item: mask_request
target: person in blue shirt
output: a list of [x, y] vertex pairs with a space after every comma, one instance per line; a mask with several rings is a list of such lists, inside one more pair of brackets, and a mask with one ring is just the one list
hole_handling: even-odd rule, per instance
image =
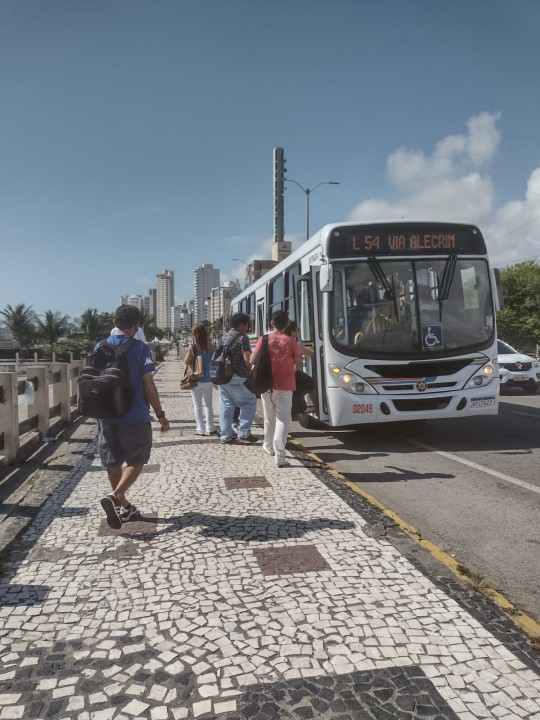
[[197, 386], [191, 389], [196, 426], [195, 435], [219, 435], [218, 431], [215, 429], [213, 407], [213, 385], [210, 378], [210, 360], [215, 349], [209, 341], [207, 331], [204, 325], [200, 323], [193, 326], [192, 331], [194, 342], [187, 351], [184, 361], [186, 366], [192, 365], [195, 358]]
[[[120, 529], [122, 524], [138, 513], [137, 508], [126, 499], [126, 493], [136, 480], [149, 459], [152, 445], [152, 433], [149, 410], [151, 405], [161, 426], [161, 431], [166, 431], [171, 428], [162, 408], [158, 392], [152, 376], [156, 369], [149, 348], [142, 341], [137, 341], [125, 352], [133, 398], [132, 403], [128, 411], [122, 416], [113, 420], [98, 420], [98, 446], [102, 464], [107, 470], [112, 492], [102, 498], [101, 504], [107, 516], [108, 525], [115, 529]], [[122, 305], [115, 311], [114, 322], [117, 331], [107, 339], [107, 343], [114, 346], [119, 345], [134, 337], [139, 327], [141, 317], [138, 308], [128, 305]]]

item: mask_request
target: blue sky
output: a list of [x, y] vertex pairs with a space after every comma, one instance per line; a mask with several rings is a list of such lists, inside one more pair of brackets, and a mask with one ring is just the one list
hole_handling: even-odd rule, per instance
[[[1, 0], [0, 9], [0, 308], [25, 302], [41, 313], [49, 309], [76, 317], [88, 307], [113, 311], [121, 294], [145, 293], [165, 267], [175, 271], [177, 302], [193, 295], [193, 269], [206, 262], [220, 268], [223, 280], [242, 275], [244, 266], [231, 258], [269, 257], [272, 238], [272, 149], [284, 146], [289, 177], [310, 188], [325, 180], [339, 181], [339, 186], [320, 186], [311, 196], [310, 230], [330, 222], [400, 216], [476, 221], [485, 233], [493, 261], [501, 266], [540, 256], [540, 93], [540, 3], [536, 0], [219, 0]], [[290, 182], [285, 197], [286, 237], [298, 245], [305, 233], [305, 194]]]

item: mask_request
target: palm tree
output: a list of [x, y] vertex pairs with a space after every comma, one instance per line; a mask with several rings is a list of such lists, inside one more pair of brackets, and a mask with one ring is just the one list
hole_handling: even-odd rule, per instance
[[70, 327], [69, 316], [62, 316], [60, 312], [54, 312], [51, 310], [45, 311], [44, 320], [37, 320], [37, 324], [39, 333], [53, 349], [59, 339], [67, 335]]
[[224, 332], [224, 320], [223, 315], [210, 324], [210, 334], [214, 342], [220, 340]]
[[24, 304], [17, 304], [14, 309], [11, 305], [7, 305], [5, 309], [0, 313], [4, 318], [7, 326], [14, 340], [18, 341], [21, 347], [28, 347], [33, 341], [36, 331], [36, 325], [37, 317], [31, 306], [27, 306]]
[[89, 340], [96, 341], [102, 337], [102, 320], [96, 308], [89, 308], [82, 313], [79, 323], [81, 333], [85, 335]]
[[157, 325], [156, 321], [155, 316], [143, 308], [140, 310], [141, 316], [140, 325], [143, 329], [147, 340], [151, 338], [156, 336], [157, 329]]

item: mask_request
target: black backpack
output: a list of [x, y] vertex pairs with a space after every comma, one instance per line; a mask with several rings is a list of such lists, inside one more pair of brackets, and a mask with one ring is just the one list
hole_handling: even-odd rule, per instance
[[212, 356], [209, 366], [209, 372], [211, 381], [215, 385], [227, 384], [230, 380], [233, 374], [231, 347], [238, 337], [240, 337], [240, 333], [235, 333], [227, 342], [216, 349]]
[[126, 354], [127, 350], [137, 342], [134, 338], [130, 338], [117, 346], [109, 345], [106, 340], [101, 341], [94, 351], [87, 357], [85, 366], [78, 379], [78, 412], [83, 416], [99, 419], [115, 419], [124, 415], [130, 409], [133, 399], [133, 394], [131, 389]]
[[268, 345], [268, 335], [263, 335], [261, 350], [257, 355], [256, 360], [251, 372], [250, 376], [245, 383], [246, 388], [256, 395], [260, 395], [272, 389], [273, 383], [271, 361]]

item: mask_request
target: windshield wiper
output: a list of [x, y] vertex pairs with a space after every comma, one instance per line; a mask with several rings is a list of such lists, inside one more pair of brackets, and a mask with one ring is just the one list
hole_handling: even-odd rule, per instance
[[439, 317], [439, 323], [442, 319], [443, 305], [449, 296], [455, 273], [457, 262], [457, 258], [455, 254], [451, 254], [446, 260], [441, 283], [438, 289]]
[[394, 302], [396, 301], [394, 290], [377, 259], [373, 257], [369, 257], [367, 263], [369, 268], [378, 282], [383, 288], [386, 299], [390, 300]]
[[378, 282], [383, 288], [385, 298], [393, 302], [393, 306], [395, 313], [395, 317], [398, 318], [398, 314], [397, 301], [394, 289], [383, 270], [378, 260], [374, 257], [368, 257], [367, 263], [370, 270]]

